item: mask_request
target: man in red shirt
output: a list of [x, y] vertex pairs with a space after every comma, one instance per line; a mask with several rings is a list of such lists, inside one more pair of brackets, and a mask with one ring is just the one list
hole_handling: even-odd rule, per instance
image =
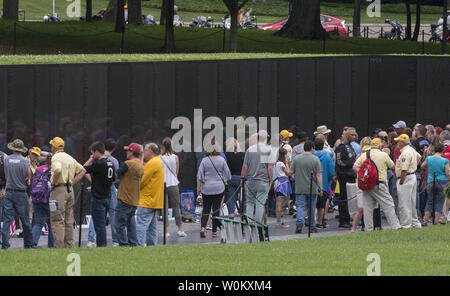
[[441, 156], [449, 160], [450, 160], [450, 131], [445, 130], [441, 132], [439, 136], [440, 142], [444, 144], [445, 148], [444, 152]]

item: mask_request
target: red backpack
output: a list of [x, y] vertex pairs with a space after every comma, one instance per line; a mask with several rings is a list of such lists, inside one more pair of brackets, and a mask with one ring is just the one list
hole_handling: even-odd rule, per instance
[[444, 153], [442, 154], [442, 158], [443, 157], [449, 160], [450, 162], [450, 145], [448, 145], [445, 149]]
[[367, 151], [367, 155], [366, 153], [367, 158], [363, 163], [359, 169], [358, 174], [358, 188], [361, 190], [371, 190], [374, 186], [378, 184], [378, 171], [377, 167], [374, 162], [370, 159], [370, 151]]

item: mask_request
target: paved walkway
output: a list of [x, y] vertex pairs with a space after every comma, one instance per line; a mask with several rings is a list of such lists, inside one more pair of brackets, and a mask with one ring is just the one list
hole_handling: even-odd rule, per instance
[[[219, 238], [211, 238], [211, 230], [207, 230], [207, 238], [200, 238], [199, 232], [200, 228], [200, 223], [183, 223], [183, 227], [188, 237], [177, 237], [177, 228], [173, 220], [169, 223], [170, 235], [166, 242], [167, 245], [190, 244], [220, 243], [220, 232], [219, 234]], [[278, 229], [275, 227], [276, 223], [276, 218], [268, 218], [269, 232], [270, 241], [275, 241], [308, 238], [308, 228], [304, 225], [302, 234], [295, 234], [295, 219], [289, 215], [285, 215], [282, 220], [291, 227], [284, 229]], [[349, 235], [349, 229], [338, 228], [338, 219], [334, 218], [339, 212], [335, 211], [329, 214], [329, 226], [325, 229], [318, 229], [319, 233], [311, 233], [311, 237], [318, 237], [340, 235]], [[23, 248], [23, 238], [11, 237], [10, 242], [12, 248]], [[81, 246], [86, 248], [87, 242], [88, 228], [82, 228], [82, 241]], [[159, 234], [159, 239], [158, 244], [163, 244], [163, 240], [162, 235], [163, 231], [162, 222], [158, 222]], [[41, 236], [39, 243], [39, 247], [43, 248], [47, 248], [47, 236]], [[110, 226], [107, 227], [108, 246], [112, 246]], [[78, 246], [78, 239], [79, 229], [74, 229], [75, 246]], [[383, 229], [388, 229], [389, 227], [385, 219], [382, 222]], [[359, 232], [360, 228], [356, 231]]]

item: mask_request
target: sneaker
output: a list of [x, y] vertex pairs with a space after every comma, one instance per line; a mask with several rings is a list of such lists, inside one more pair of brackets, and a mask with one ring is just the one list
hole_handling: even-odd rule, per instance
[[118, 247], [119, 245], [119, 243], [115, 242], [113, 242], [112, 246], [114, 247]]
[[206, 226], [206, 230], [212, 230], [212, 226], [208, 225]]
[[316, 227], [319, 228], [325, 228], [323, 224], [316, 224]]
[[280, 229], [290, 228], [289, 227], [289, 225], [282, 223], [278, 224], [277, 224], [275, 228]]
[[24, 249], [39, 249], [40, 247], [36, 245], [32, 244], [34, 245], [28, 246], [24, 246]]
[[318, 233], [318, 232], [317, 228], [311, 228], [310, 232], [313, 233]]
[[185, 237], [188, 235], [183, 231], [178, 231], [177, 234], [178, 237]]
[[166, 238], [169, 238], [170, 237], [170, 233], [166, 233]]
[[342, 228], [351, 228], [352, 226], [348, 223], [343, 223], [345, 224], [341, 224], [337, 227]]
[[96, 243], [94, 242], [88, 241], [87, 243], [87, 247], [90, 248], [95, 248], [96, 247]]
[[303, 225], [302, 224], [298, 224], [296, 227], [296, 233], [302, 233], [302, 229]]

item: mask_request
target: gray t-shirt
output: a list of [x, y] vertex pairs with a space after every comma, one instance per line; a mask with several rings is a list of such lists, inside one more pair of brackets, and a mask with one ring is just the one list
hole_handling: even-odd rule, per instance
[[291, 168], [295, 175], [295, 194], [310, 194], [310, 185], [311, 171], [313, 174], [313, 180], [312, 193], [316, 195], [318, 190], [317, 181], [317, 174], [322, 172], [322, 167], [319, 158], [309, 153], [302, 153], [304, 154], [297, 155], [294, 159]]
[[23, 190], [27, 189], [26, 177], [27, 179], [27, 171], [30, 165], [30, 161], [26, 158], [21, 155], [13, 154], [6, 157], [5, 162], [5, 173], [7, 180], [6, 186], [8, 189]]
[[247, 176], [252, 180], [258, 180], [262, 181], [269, 182], [269, 174], [268, 170], [269, 166], [273, 167], [275, 160], [274, 162], [273, 152], [270, 146], [262, 144], [256, 144], [248, 148], [245, 154], [244, 160], [244, 164], [247, 165]]

